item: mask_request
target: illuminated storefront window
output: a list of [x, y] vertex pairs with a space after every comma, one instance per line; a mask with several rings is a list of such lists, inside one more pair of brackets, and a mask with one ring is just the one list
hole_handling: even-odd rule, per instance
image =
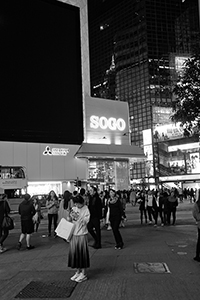
[[115, 181], [114, 166], [114, 161], [90, 161], [89, 164], [89, 180], [91, 181], [98, 182], [113, 183], [113, 185]]
[[90, 160], [89, 163], [89, 179], [90, 183], [101, 183], [107, 186], [113, 187], [117, 190], [122, 190], [127, 188], [129, 184], [129, 172], [128, 168], [129, 166], [128, 161], [115, 161], [109, 160], [111, 161], [105, 160]]
[[[200, 159], [199, 150], [200, 150], [199, 146], [196, 148], [190, 147], [190, 143], [187, 143], [182, 145], [178, 145], [178, 139], [177, 141], [176, 139], [177, 145], [171, 146], [173, 142], [173, 140], [168, 140], [170, 141], [156, 142], [158, 151], [157, 153], [158, 157], [159, 165], [158, 163], [159, 171], [159, 176], [176, 175], [192, 174], [196, 174], [200, 173]], [[183, 146], [183, 150], [180, 149], [179, 146]], [[191, 143], [191, 145], [192, 145], [197, 143]]]

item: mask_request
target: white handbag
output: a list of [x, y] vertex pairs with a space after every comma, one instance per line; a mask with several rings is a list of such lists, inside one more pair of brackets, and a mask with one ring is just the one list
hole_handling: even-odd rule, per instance
[[55, 231], [58, 236], [68, 241], [69, 242], [73, 234], [75, 227], [76, 226], [72, 223], [63, 218], [62, 218], [59, 223]]

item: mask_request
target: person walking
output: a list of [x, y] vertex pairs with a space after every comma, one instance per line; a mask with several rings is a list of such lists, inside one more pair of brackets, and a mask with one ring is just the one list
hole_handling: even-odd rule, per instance
[[42, 217], [41, 209], [41, 205], [38, 198], [34, 198], [33, 200], [33, 204], [36, 212], [34, 216], [33, 215], [33, 219], [35, 230], [35, 232], [37, 232], [39, 227], [39, 225], [41, 221], [41, 215]]
[[138, 198], [138, 201], [137, 201], [139, 204], [140, 217], [141, 225], [143, 224], [143, 217], [144, 215], [146, 225], [147, 223], [147, 219], [146, 204], [146, 199], [145, 192], [143, 191], [141, 191]]
[[198, 236], [197, 234], [196, 250], [196, 254], [194, 258], [192, 258], [196, 261], [200, 262], [200, 191], [199, 189], [198, 196], [198, 197], [195, 203], [194, 204], [193, 208], [192, 213], [193, 216], [196, 221], [197, 225], [197, 232]]
[[110, 215], [109, 217], [111, 226], [115, 240], [116, 243], [115, 248], [120, 250], [122, 249], [124, 245], [122, 237], [120, 233], [119, 228], [121, 221], [124, 216], [123, 208], [121, 202], [114, 189], [110, 189], [109, 194], [109, 198], [108, 203], [110, 210]]
[[87, 280], [86, 269], [90, 267], [90, 263], [87, 234], [88, 232], [87, 225], [90, 218], [90, 214], [89, 210], [87, 206], [84, 202], [84, 198], [79, 195], [74, 198], [74, 206], [70, 213], [70, 217], [75, 226], [73, 234], [69, 244], [68, 263], [68, 267], [76, 268], [76, 273], [70, 279], [79, 283]]
[[101, 198], [102, 210], [102, 216], [101, 225], [101, 229], [103, 229], [106, 224], [105, 219], [105, 209], [106, 211], [105, 207], [106, 209], [105, 200], [105, 191], [100, 191], [99, 194], [100, 200]]
[[172, 190], [168, 198], [168, 225], [170, 225], [171, 223], [171, 216], [172, 214], [172, 225], [175, 225], [176, 219], [176, 211], [178, 204], [178, 200], [176, 196], [175, 195], [174, 191]]
[[120, 227], [125, 227], [125, 221], [127, 221], [126, 212], [126, 206], [127, 200], [126, 191], [124, 190], [122, 191], [117, 191], [117, 195], [118, 195], [120, 200], [122, 204], [123, 211], [123, 215], [120, 225]]
[[94, 244], [91, 246], [96, 249], [100, 249], [101, 247], [101, 236], [100, 221], [102, 218], [102, 205], [101, 200], [97, 192], [97, 188], [93, 186], [91, 186], [89, 192], [90, 192], [89, 199], [89, 203], [88, 207], [90, 212], [90, 219], [88, 225], [88, 230], [94, 240]]
[[67, 190], [66, 190], [63, 195], [63, 199], [60, 201], [58, 213], [58, 224], [62, 218], [66, 219], [67, 221], [69, 217], [69, 214], [73, 206], [72, 201], [72, 193]]
[[163, 219], [164, 225], [168, 225], [168, 216], [169, 212], [168, 197], [169, 197], [168, 192], [164, 190], [162, 194], [163, 210]]
[[25, 237], [26, 237], [26, 240], [27, 250], [30, 250], [36, 248], [30, 244], [31, 236], [31, 235], [34, 231], [34, 226], [33, 219], [32, 219], [36, 212], [33, 203], [29, 194], [25, 194], [24, 199], [20, 204], [18, 210], [19, 213], [21, 217], [21, 233], [19, 239], [18, 246], [17, 244], [17, 249], [20, 250], [22, 246], [22, 242]]
[[129, 197], [130, 202], [132, 206], [135, 206], [137, 201], [136, 200], [136, 193], [135, 189], [131, 189]]
[[58, 198], [55, 192], [52, 189], [49, 194], [46, 203], [46, 205], [48, 217], [48, 235], [50, 238], [51, 234], [52, 220], [54, 223], [54, 237], [56, 237], [55, 228], [56, 230], [58, 218], [59, 202]]
[[149, 220], [149, 224], [152, 224], [153, 218], [153, 191], [149, 190], [148, 189], [147, 196], [147, 211]]
[[158, 216], [159, 212], [159, 192], [155, 193], [153, 195], [152, 205], [153, 217], [155, 222], [154, 227], [157, 227]]
[[7, 195], [5, 194], [4, 193], [0, 199], [0, 253], [2, 253], [6, 251], [7, 250], [3, 245], [4, 242], [7, 238], [9, 234], [9, 230], [7, 228], [3, 228], [2, 225], [4, 217], [4, 216], [9, 214], [10, 212], [10, 207], [7, 200]]
[[108, 231], [111, 230], [112, 230], [109, 219], [110, 213], [110, 209], [108, 205], [109, 193], [109, 191], [105, 191], [105, 205], [104, 214], [103, 216], [105, 220], [105, 225]]
[[157, 199], [156, 199], [158, 207], [158, 215], [160, 216], [161, 222], [161, 226], [164, 226], [164, 197], [162, 191], [158, 191], [157, 195]]

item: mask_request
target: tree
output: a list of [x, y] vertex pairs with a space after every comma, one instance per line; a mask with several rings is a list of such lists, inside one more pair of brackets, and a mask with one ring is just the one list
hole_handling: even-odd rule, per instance
[[173, 110], [172, 121], [177, 122], [181, 122], [182, 125], [186, 132], [190, 132], [195, 130], [200, 129], [200, 48], [197, 48], [192, 56], [186, 60], [184, 66], [183, 71], [179, 77], [179, 79], [175, 86], [173, 91], [176, 97], [176, 100], [173, 105]]

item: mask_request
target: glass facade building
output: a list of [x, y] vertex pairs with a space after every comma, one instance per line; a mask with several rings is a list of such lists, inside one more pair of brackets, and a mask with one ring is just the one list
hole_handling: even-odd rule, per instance
[[[143, 130], [152, 129], [156, 126], [159, 113], [158, 107], [162, 108], [170, 107], [174, 99], [173, 92], [173, 86], [185, 58], [189, 57], [194, 47], [199, 41], [199, 25], [198, 0], [100, 0], [88, 0], [89, 30], [90, 66], [91, 86], [91, 96], [128, 102], [129, 107], [130, 119], [131, 143], [143, 147]], [[131, 179], [146, 178], [148, 166], [143, 163], [135, 163], [131, 169]], [[153, 152], [157, 152], [154, 146]], [[153, 161], [155, 171], [155, 161]]]

